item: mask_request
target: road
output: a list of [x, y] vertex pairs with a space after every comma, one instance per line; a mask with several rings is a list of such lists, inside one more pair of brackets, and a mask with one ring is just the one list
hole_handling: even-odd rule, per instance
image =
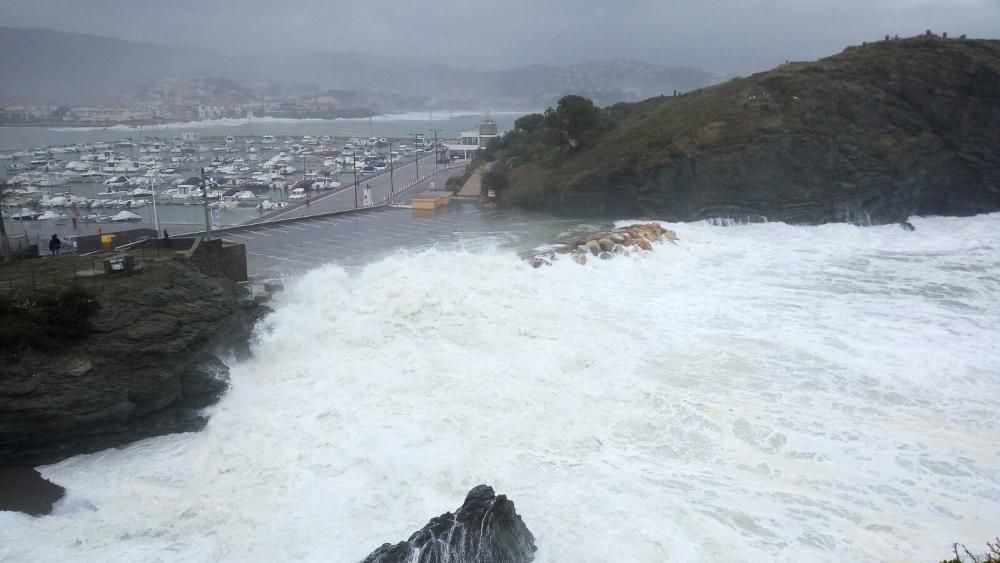
[[[252, 220], [250, 224], [336, 211], [342, 211], [361, 207], [365, 187], [370, 185], [372, 201], [376, 204], [383, 202], [389, 194], [392, 187], [395, 194], [418, 180], [417, 175], [418, 166], [413, 159], [407, 159], [401, 162], [394, 163], [392, 173], [388, 168], [373, 176], [358, 175], [357, 204], [355, 202], [355, 189], [352, 175], [342, 174], [339, 179], [344, 184], [339, 188], [325, 192], [311, 192], [308, 205], [303, 201], [298, 202], [287, 208], [270, 212]], [[434, 155], [427, 155], [420, 158], [419, 163], [420, 178], [424, 179], [433, 173], [435, 169]], [[408, 201], [408, 199], [398, 199], [394, 197], [393, 202]], [[445, 180], [443, 177], [437, 187], [442, 187]], [[438, 164], [438, 168], [444, 168], [446, 164]], [[457, 168], [460, 172], [464, 164]]]

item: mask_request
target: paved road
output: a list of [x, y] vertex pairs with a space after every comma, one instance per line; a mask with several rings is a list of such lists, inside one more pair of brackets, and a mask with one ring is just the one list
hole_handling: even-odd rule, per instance
[[248, 225], [222, 235], [227, 239], [244, 243], [247, 249], [249, 272], [256, 281], [294, 275], [327, 263], [335, 263], [349, 269], [354, 269], [401, 250], [416, 251], [429, 248], [479, 250], [498, 247], [520, 250], [551, 242], [563, 237], [574, 228], [590, 231], [607, 225], [590, 223], [516, 211], [482, 209], [472, 202], [453, 202], [447, 209], [430, 216], [416, 214], [408, 208], [386, 207], [270, 225]]
[[[397, 193], [417, 181], [417, 165], [413, 159], [405, 159], [400, 162], [394, 163], [392, 172], [388, 169], [373, 176], [358, 175], [357, 206], [355, 202], [354, 174], [342, 174], [339, 179], [344, 184], [339, 188], [325, 192], [310, 192], [309, 204], [298, 202], [287, 208], [268, 213], [252, 220], [251, 223], [296, 217], [320, 213], [346, 210], [361, 206], [365, 185], [371, 186], [371, 196], [374, 204], [383, 202], [390, 193], [390, 187]], [[419, 165], [420, 179], [426, 178], [435, 171], [434, 155], [427, 155], [420, 158]], [[453, 169], [461, 173], [465, 163]], [[446, 178], [442, 178], [436, 187], [442, 187]], [[444, 168], [446, 164], [438, 164], [438, 168]], [[404, 200], [394, 197], [393, 202]]]

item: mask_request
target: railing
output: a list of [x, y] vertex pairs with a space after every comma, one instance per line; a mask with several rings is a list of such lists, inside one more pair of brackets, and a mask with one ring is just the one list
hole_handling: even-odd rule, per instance
[[[139, 246], [123, 251], [107, 251], [85, 255], [30, 259], [0, 268], [0, 294], [12, 295], [68, 286], [81, 282], [102, 284], [108, 275], [124, 275], [117, 268], [127, 269], [127, 262], [131, 260], [131, 268], [147, 263], [173, 256], [184, 249], [162, 248], [155, 246]], [[109, 262], [112, 273], [108, 273], [106, 267]]]

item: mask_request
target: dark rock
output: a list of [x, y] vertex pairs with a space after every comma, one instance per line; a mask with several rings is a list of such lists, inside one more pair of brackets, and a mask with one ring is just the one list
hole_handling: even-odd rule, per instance
[[216, 355], [246, 346], [252, 325], [263, 309], [246, 298], [243, 288], [225, 279], [207, 276], [180, 261], [145, 266], [142, 272], [130, 276], [108, 277], [96, 289], [100, 307], [90, 320], [94, 329], [80, 341], [67, 343], [55, 350], [24, 350], [0, 362], [0, 464], [39, 465], [157, 435], [200, 430], [207, 423], [200, 410], [216, 401], [227, 388], [228, 369]]
[[904, 221], [900, 223], [900, 227], [905, 231], [915, 231], [915, 227], [908, 221]]
[[18, 511], [34, 516], [49, 515], [55, 502], [63, 497], [65, 489], [44, 479], [33, 467], [20, 465], [0, 465], [0, 511]]
[[536, 550], [533, 534], [529, 531], [515, 510], [514, 504], [503, 495], [496, 496], [492, 488], [485, 485], [479, 485], [470, 491], [461, 507], [454, 513], [449, 512], [434, 518], [406, 541], [394, 545], [386, 543], [374, 551], [364, 559], [364, 563], [522, 563], [532, 561]]

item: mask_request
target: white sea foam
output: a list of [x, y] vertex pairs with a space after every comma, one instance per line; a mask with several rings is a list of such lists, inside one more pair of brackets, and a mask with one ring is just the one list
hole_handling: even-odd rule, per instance
[[0, 549], [9, 561], [264, 561], [287, 560], [357, 561], [381, 543], [402, 540], [433, 516], [457, 506], [468, 489], [482, 481], [509, 495], [538, 541], [540, 561], [832, 561], [935, 560], [946, 555], [953, 540], [979, 545], [996, 534], [1000, 515], [1000, 424], [995, 403], [1000, 393], [1000, 214], [973, 218], [915, 220], [916, 233], [890, 227], [752, 225], [726, 228], [699, 223], [674, 226], [683, 241], [644, 256], [531, 269], [510, 253], [430, 251], [387, 258], [352, 276], [333, 265], [308, 273], [281, 294], [260, 330], [252, 359], [233, 367], [231, 388], [202, 433], [158, 438], [42, 468], [45, 476], [70, 490], [58, 515], [38, 519], [0, 512]]

